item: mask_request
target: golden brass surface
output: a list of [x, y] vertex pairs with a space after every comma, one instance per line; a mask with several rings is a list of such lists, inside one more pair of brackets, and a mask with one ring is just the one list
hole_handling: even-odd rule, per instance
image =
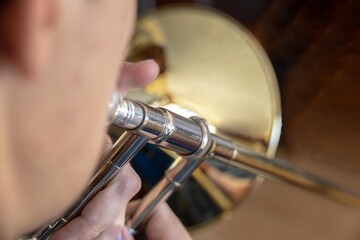
[[[253, 36], [241, 25], [217, 12], [198, 8], [182, 6], [174, 8], [168, 7], [146, 15], [139, 20], [136, 32], [129, 56], [129, 60], [138, 60], [148, 58], [154, 58], [159, 64], [161, 68], [161, 74], [152, 84], [143, 89], [138, 89], [129, 93], [128, 98], [165, 107], [184, 116], [199, 115], [207, 120], [212, 131], [232, 138], [254, 150], [265, 153], [270, 157], [274, 155], [279, 139], [281, 126], [280, 103], [276, 78], [269, 60], [264, 52]], [[207, 161], [194, 173], [192, 178], [181, 189], [179, 194], [175, 194], [172, 206], [183, 222], [190, 227], [196, 226], [212, 219], [217, 216], [222, 216], [243, 199], [248, 193], [250, 188], [260, 181], [254, 181], [255, 176], [242, 170], [236, 170], [231, 167]], [[193, 207], [210, 201], [209, 205], [217, 209], [212, 213], [205, 210], [187, 209], [204, 215], [204, 218], [196, 219], [176, 210], [184, 201]], [[199, 187], [204, 193], [199, 197], [194, 193], [188, 194], [183, 192], [190, 190], [195, 192]]]

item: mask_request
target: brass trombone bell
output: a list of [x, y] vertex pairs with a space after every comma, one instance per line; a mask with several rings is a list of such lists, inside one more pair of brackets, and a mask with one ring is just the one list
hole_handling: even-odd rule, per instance
[[[252, 150], [273, 158], [278, 144], [281, 128], [281, 117], [280, 100], [276, 78], [270, 62], [266, 54], [254, 37], [243, 26], [220, 13], [199, 8], [182, 6], [161, 8], [142, 17], [138, 22], [129, 57], [130, 60], [136, 61], [149, 58], [155, 59], [160, 65], [161, 73], [157, 79], [150, 85], [142, 89], [137, 89], [129, 92], [127, 98], [157, 106], [161, 106], [186, 117], [198, 115], [206, 119], [212, 132], [230, 137]], [[169, 202], [173, 209], [188, 227], [194, 227], [209, 221], [217, 217], [228, 215], [231, 209], [244, 199], [249, 190], [261, 182], [261, 178], [251, 173], [209, 160], [204, 163], [194, 172], [192, 176], [174, 195]], [[141, 160], [132, 165], [141, 170]], [[149, 185], [143, 177], [145, 187]], [[152, 153], [157, 150], [151, 149]]]

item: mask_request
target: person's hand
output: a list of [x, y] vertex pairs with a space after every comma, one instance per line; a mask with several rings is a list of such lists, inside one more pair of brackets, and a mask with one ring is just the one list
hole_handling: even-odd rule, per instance
[[[148, 217], [146, 221], [141, 224], [138, 229], [138, 233], [135, 235], [135, 239], [138, 240], [146, 239], [147, 240], [179, 240], [177, 239], [186, 240], [191, 239], [191, 238], [188, 232], [176, 216], [165, 202], [161, 202], [152, 210]], [[126, 213], [131, 216], [136, 209], [139, 204], [139, 201], [134, 201], [129, 203]], [[134, 239], [126, 230], [128, 229], [123, 229], [122, 236], [121, 240], [132, 240]]]
[[[91, 239], [115, 239], [121, 235], [121, 229], [124, 227], [126, 206], [129, 200], [136, 194], [140, 187], [140, 179], [130, 165], [126, 165], [111, 182], [90, 201], [79, 216], [75, 218], [53, 235], [53, 239], [59, 239], [63, 240], [70, 239], [80, 239], [84, 240]], [[137, 63], [125, 63], [122, 70], [120, 78], [117, 85], [123, 95], [131, 88], [142, 86], [150, 82], [157, 76], [159, 69], [157, 64], [152, 60], [148, 60]]]
[[152, 81], [156, 78], [159, 72], [159, 66], [155, 61], [150, 59], [151, 60], [145, 60], [137, 63], [125, 62], [121, 71], [120, 77], [116, 84], [123, 97], [127, 92], [128, 90], [133, 88], [140, 87], [146, 85]]

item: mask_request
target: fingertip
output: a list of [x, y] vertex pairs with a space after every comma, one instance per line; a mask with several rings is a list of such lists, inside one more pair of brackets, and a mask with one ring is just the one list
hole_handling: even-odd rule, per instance
[[83, 235], [82, 238], [70, 238], [73, 239], [92, 239], [97, 240], [110, 239], [123, 240], [122, 236], [121, 235], [122, 229], [123, 227], [116, 224], [110, 224], [105, 230], [98, 234], [99, 235], [95, 238], [85, 238]]
[[158, 64], [152, 59], [148, 59], [137, 63], [134, 66], [135, 70], [135, 74], [133, 76], [133, 81], [130, 83], [131, 87], [140, 87], [148, 84], [152, 81], [158, 76], [160, 69]]
[[141, 61], [140, 64], [145, 67], [148, 72], [146, 72], [150, 75], [148, 76], [151, 76], [155, 78], [159, 73], [160, 68], [159, 67], [158, 63], [153, 59], [146, 59], [148, 60]]
[[117, 82], [117, 85], [120, 90], [123, 95], [131, 88], [137, 87], [141, 87], [148, 84], [156, 78], [159, 73], [159, 67], [157, 63], [152, 59], [147, 59], [149, 60], [144, 60], [136, 63], [126, 62], [123, 65], [121, 76]]
[[131, 166], [130, 164], [126, 164], [117, 175], [108, 185], [108, 189], [116, 196], [121, 197], [122, 201], [124, 201], [124, 204], [127, 204], [136, 193], [140, 190], [141, 186], [141, 180], [139, 176]]
[[130, 230], [125, 226], [124, 226], [121, 231], [121, 232], [122, 233], [117, 236], [121, 238], [118, 239], [123, 240], [133, 240], [134, 238], [130, 232]]

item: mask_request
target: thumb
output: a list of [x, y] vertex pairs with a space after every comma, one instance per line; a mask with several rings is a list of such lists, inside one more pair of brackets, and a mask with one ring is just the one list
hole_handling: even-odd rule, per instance
[[141, 87], [149, 83], [156, 78], [159, 72], [159, 67], [154, 60], [145, 60], [140, 62], [134, 63], [126, 62], [124, 63], [120, 77], [117, 82], [117, 86], [120, 90], [124, 96], [128, 90], [135, 87]]

